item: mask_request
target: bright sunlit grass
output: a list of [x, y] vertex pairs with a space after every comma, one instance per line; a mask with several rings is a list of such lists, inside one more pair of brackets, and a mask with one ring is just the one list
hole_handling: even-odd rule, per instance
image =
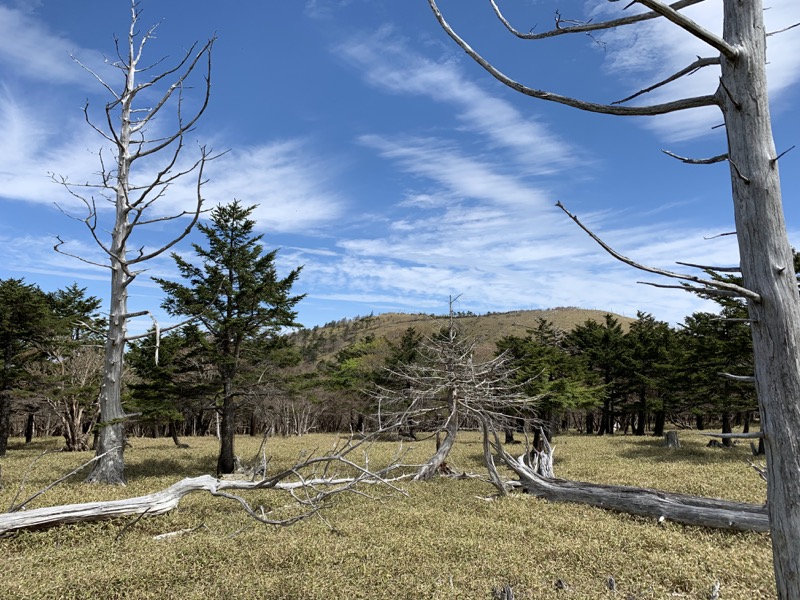
[[[769, 536], [693, 528], [618, 514], [584, 506], [550, 503], [519, 494], [500, 500], [487, 500], [495, 490], [479, 479], [440, 479], [427, 483], [402, 484], [408, 496], [369, 489], [379, 500], [356, 495], [343, 496], [322, 515], [285, 529], [258, 525], [230, 501], [200, 493], [185, 498], [177, 510], [165, 516], [66, 526], [40, 532], [28, 532], [0, 541], [0, 598], [307, 598], [312, 599], [491, 598], [491, 588], [509, 582], [517, 598], [623, 599], [678, 598], [705, 599], [717, 579], [724, 599], [774, 598]], [[708, 439], [684, 431], [681, 449], [665, 449], [656, 438], [563, 436], [555, 440], [556, 474], [564, 478], [650, 487], [759, 503], [765, 500], [765, 485], [748, 465], [749, 449], [744, 444], [730, 450], [705, 448]], [[187, 439], [190, 449], [175, 448], [169, 440], [134, 439], [126, 454], [129, 484], [126, 488], [82, 485], [80, 477], [61, 485], [35, 501], [34, 506], [136, 496], [159, 490], [182, 478], [214, 472], [218, 442], [213, 438]], [[30, 464], [46, 448], [58, 449], [61, 441], [49, 438], [26, 447], [14, 442], [2, 465], [1, 509], [6, 510], [27, 473], [23, 498], [90, 458], [91, 454], [51, 453]], [[268, 441], [271, 473], [310, 452], [324, 452], [332, 446], [334, 435], [313, 435]], [[470, 432], [456, 445], [449, 464], [457, 470], [482, 474], [480, 437]], [[371, 448], [371, 464], [382, 465], [396, 454], [397, 444], [382, 441]], [[431, 441], [408, 444], [405, 463], [421, 462], [434, 451]], [[246, 461], [256, 454], [260, 439], [239, 437], [235, 451]], [[273, 505], [286, 501], [272, 491], [248, 496], [252, 502]], [[152, 540], [157, 534], [200, 526], [194, 533], [163, 541]], [[609, 575], [616, 579], [616, 594], [606, 588]], [[564, 581], [567, 589], [555, 589], [556, 580]]]

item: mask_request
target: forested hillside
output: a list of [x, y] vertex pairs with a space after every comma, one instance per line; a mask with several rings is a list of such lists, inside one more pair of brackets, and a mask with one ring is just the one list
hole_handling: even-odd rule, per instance
[[[529, 399], [526, 418], [536, 415], [549, 435], [568, 429], [586, 433], [662, 434], [667, 425], [696, 428], [717, 427], [727, 432], [737, 423], [746, 429], [756, 412], [755, 396], [746, 378], [753, 370], [748, 323], [735, 320], [742, 307], [728, 303], [719, 314], [694, 313], [677, 329], [642, 312], [634, 319], [574, 307], [480, 315], [453, 313], [452, 324], [460, 342], [470, 349], [461, 358], [477, 367], [501, 354], [514, 382]], [[280, 335], [271, 330], [244, 338], [236, 374], [226, 385], [220, 373], [213, 335], [193, 324], [160, 336], [157, 345], [154, 334], [132, 343], [126, 358], [123, 399], [131, 435], [171, 436], [178, 445], [182, 436], [219, 435], [224, 397], [235, 399], [235, 432], [257, 435], [267, 432], [281, 435], [374, 429], [379, 396], [414, 385], [401, 382], [406, 367], [436, 362], [430, 347], [451, 322], [448, 316], [391, 313], [339, 320], [319, 327], [294, 329]], [[2, 284], [10, 315], [20, 293], [29, 297], [25, 306], [36, 313], [5, 322], [4, 405], [8, 436], [61, 435], [68, 451], [90, 448], [99, 418], [96, 401], [102, 363], [94, 329], [103, 325], [96, 311], [100, 303], [75, 285], [51, 295], [15, 279]], [[446, 415], [432, 410], [417, 426], [435, 430]], [[467, 420], [463, 426], [474, 427], [478, 424]]]

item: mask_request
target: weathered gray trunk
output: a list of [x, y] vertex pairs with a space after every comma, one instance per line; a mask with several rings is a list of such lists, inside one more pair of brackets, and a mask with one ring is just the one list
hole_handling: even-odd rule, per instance
[[112, 308], [108, 336], [106, 341], [102, 383], [99, 398], [100, 420], [97, 426], [97, 436], [96, 455], [102, 455], [87, 478], [88, 482], [122, 485], [126, 483], [124, 472], [125, 416], [121, 401], [122, 370], [124, 365], [125, 319], [127, 293], [120, 283], [121, 278], [115, 270], [112, 276]]
[[760, 295], [760, 301], [749, 303], [755, 362], [755, 375], [768, 468], [768, 505], [778, 597], [784, 600], [800, 600], [800, 438], [800, 302], [793, 264], [792, 250], [787, 237], [783, 213], [777, 158], [772, 135], [767, 91], [765, 37], [762, 0], [725, 0], [724, 5], [724, 38], [740, 51], [734, 62], [723, 57], [721, 85], [718, 94], [725, 118], [727, 132], [736, 227], [744, 285]]
[[451, 411], [445, 429], [446, 436], [439, 446], [433, 457], [424, 465], [419, 470], [414, 478], [414, 481], [431, 479], [442, 466], [446, 459], [454, 444], [459, 427], [459, 419], [458, 404], [455, 391], [451, 391]]
[[660, 521], [664, 519], [689, 525], [745, 531], [767, 532], [770, 527], [765, 506], [688, 495], [634, 487], [606, 485], [544, 477], [538, 474], [522, 460], [513, 458], [504, 451], [501, 456], [505, 464], [519, 476], [522, 487], [530, 494], [553, 501], [585, 504], [609, 510], [652, 518]]
[[127, 287], [132, 277], [127, 268], [127, 241], [131, 232], [128, 197], [131, 160], [130, 152], [131, 134], [131, 105], [133, 98], [129, 91], [134, 89], [135, 70], [131, 67], [127, 72], [126, 89], [122, 96], [120, 133], [117, 146], [116, 196], [115, 200], [116, 214], [109, 255], [111, 272], [110, 309], [109, 323], [104, 355], [103, 376], [99, 398], [100, 420], [98, 424], [97, 455], [104, 455], [96, 463], [86, 481], [92, 482], [125, 485], [124, 471], [125, 417], [121, 401], [121, 393], [127, 317]]

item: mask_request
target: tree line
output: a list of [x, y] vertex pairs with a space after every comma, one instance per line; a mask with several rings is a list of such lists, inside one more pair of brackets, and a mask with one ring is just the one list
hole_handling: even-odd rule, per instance
[[[292, 308], [301, 297], [289, 293], [299, 270], [280, 280], [274, 273], [275, 252], [244, 255], [244, 250], [258, 244], [247, 210], [237, 203], [215, 209], [210, 226], [200, 226], [210, 241], [207, 248], [196, 244], [195, 251], [209, 261], [203, 269], [178, 258], [187, 285], [161, 280], [167, 294], [166, 307], [175, 313], [197, 317], [188, 324], [156, 338], [156, 331], [132, 343], [126, 357], [123, 402], [133, 435], [171, 436], [178, 445], [182, 436], [214, 434], [229, 441], [235, 433], [292, 435], [318, 431], [366, 430], [376, 410], [375, 390], [395, 388], [403, 383], [397, 375], [404, 367], [429, 360], [423, 348], [427, 335], [410, 326], [400, 337], [377, 336], [369, 331], [369, 320], [356, 338], [327, 359], [318, 359], [319, 338], [302, 329], [295, 335], [286, 335], [282, 328], [295, 323]], [[737, 317], [744, 308], [734, 302], [724, 302], [717, 313], [695, 312], [675, 328], [641, 311], [628, 328], [610, 313], [601, 323], [590, 319], [566, 332], [544, 319], [522, 334], [505, 336], [496, 342], [496, 355], [504, 355], [515, 381], [531, 400], [548, 437], [567, 429], [589, 434], [663, 435], [665, 427], [719, 427], [724, 434], [739, 424], [746, 432], [757, 412], [756, 394], [748, 378], [753, 370], [751, 338], [747, 321]], [[101, 301], [74, 284], [50, 294], [17, 278], [0, 281], [1, 331], [3, 367], [0, 443], [4, 449], [9, 435], [62, 435], [66, 450], [87, 450], [98, 425], [97, 399], [102, 369], [103, 319], [99, 312]], [[229, 255], [227, 272], [219, 255], [211, 261], [214, 244], [221, 248], [240, 247], [236, 261]], [[239, 244], [221, 243], [232, 227], [238, 231]], [[252, 282], [272, 282], [270, 290], [248, 288], [248, 272]], [[259, 294], [272, 299], [272, 304], [253, 303]], [[224, 290], [234, 272], [240, 283]], [[258, 269], [272, 273], [269, 277], [253, 277]], [[213, 308], [204, 294], [218, 294]], [[509, 428], [505, 434], [511, 442], [516, 428]], [[433, 428], [433, 422], [416, 426]]]

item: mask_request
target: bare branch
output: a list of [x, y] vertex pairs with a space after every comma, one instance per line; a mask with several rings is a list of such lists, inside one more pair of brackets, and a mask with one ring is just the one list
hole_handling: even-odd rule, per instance
[[159, 248], [147, 254], [143, 254], [129, 262], [129, 264], [141, 263], [161, 254], [175, 245], [188, 236], [202, 213], [203, 198], [201, 192], [204, 181], [203, 176], [205, 164], [209, 160], [205, 145], [201, 149], [202, 156], [199, 162], [198, 177], [196, 186], [197, 200], [196, 206], [189, 224], [186, 227], [182, 233], [171, 241]]
[[608, 253], [618, 260], [640, 270], [665, 276], [671, 278], [694, 282], [725, 293], [731, 293], [759, 302], [761, 297], [756, 293], [746, 288], [732, 283], [705, 279], [690, 274], [682, 274], [640, 264], [624, 256], [613, 249], [584, 225], [580, 221], [577, 217], [568, 211], [560, 201], [555, 204], [563, 211], [582, 229]]
[[12, 503], [7, 512], [12, 513], [21, 510], [29, 503], [35, 499], [82, 470], [86, 467], [92, 464], [110, 452], [116, 449], [116, 448], [94, 457], [48, 485], [18, 504], [15, 504], [16, 500], [16, 495], [12, 502]]
[[103, 268], [111, 269], [110, 265], [103, 264], [94, 262], [77, 255], [70, 253], [61, 250], [61, 246], [67, 243], [58, 236], [55, 236], [58, 242], [52, 247], [57, 253], [77, 259], [87, 264]]
[[663, 80], [639, 91], [629, 96], [618, 101], [612, 102], [613, 105], [625, 103], [639, 96], [650, 92], [676, 80], [684, 76], [690, 75], [696, 72], [703, 67], [714, 65], [719, 65], [720, 61], [719, 57], [714, 57], [704, 58], [698, 57], [696, 61], [682, 70]]
[[797, 146], [793, 145], [792, 146], [785, 150], [779, 154], [773, 159], [771, 160], [771, 164], [774, 166], [777, 162], [781, 158], [796, 147]]
[[797, 27], [800, 26], [800, 22], [794, 24], [779, 30], [767, 33], [765, 37], [768, 37], [779, 34]]
[[118, 100], [120, 100], [120, 97], [115, 90], [104, 81], [96, 72], [85, 65], [73, 54], [70, 52], [68, 54], [72, 60], [96, 79], [112, 96]]
[[141, 120], [134, 131], [138, 130], [154, 117], [170, 98], [176, 89], [182, 89], [184, 82], [193, 71], [199, 60], [206, 54], [208, 64], [205, 79], [205, 94], [201, 105], [190, 120], [186, 123], [180, 122], [177, 131], [174, 135], [168, 136], [160, 143], [145, 150], [140, 149], [132, 156], [132, 160], [144, 157], [159, 151], [171, 144], [177, 139], [192, 128], [206, 110], [210, 98], [211, 84], [211, 50], [216, 39], [215, 36], [207, 42], [177, 81], [173, 83], [154, 108], [150, 110], [145, 118]]
[[718, 375], [727, 379], [738, 382], [745, 383], [755, 383], [755, 376], [746, 376], [736, 375], [724, 372], [720, 372]]
[[660, 150], [665, 154], [678, 160], [686, 164], [697, 164], [706, 165], [718, 163], [728, 160], [728, 155], [727, 153], [704, 159], [693, 159], [680, 156], [664, 149]]
[[[177, 324], [164, 328], [159, 328], [158, 330], [161, 334], [177, 329], [197, 320], [198, 318], [194, 317], [183, 321]], [[151, 336], [153, 332], [147, 332], [147, 333], [130, 336], [125, 336], [125, 341], [128, 342], [146, 338]], [[149, 314], [149, 310], [145, 312]]]
[[749, 433], [700, 433], [702, 436], [719, 438], [726, 439], [759, 439], [764, 437], [763, 432], [753, 432]]
[[[641, 22], [659, 17], [661, 13], [649, 12], [604, 22], [581, 24], [569, 27], [558, 27], [553, 30], [537, 34], [520, 32], [511, 25], [501, 12], [495, 0], [489, 0], [496, 14], [500, 20], [512, 34], [522, 39], [535, 40], [575, 33], [585, 33], [613, 28]], [[669, 6], [675, 11], [705, 1], [703, 0], [681, 0]]]
[[706, 271], [714, 271], [722, 273], [737, 273], [741, 272], [741, 267], [737, 266], [733, 267], [722, 267], [701, 265], [687, 262], [676, 261], [676, 264], [689, 267], [694, 268], [700, 269]]
[[528, 87], [510, 78], [504, 74], [469, 46], [452, 28], [444, 19], [437, 5], [435, 0], [428, 0], [435, 16], [444, 30], [467, 54], [496, 79], [505, 85], [525, 95], [577, 108], [584, 111], [623, 116], [651, 116], [670, 113], [698, 107], [719, 105], [715, 95], [711, 95], [687, 98], [661, 104], [637, 107], [629, 107], [592, 103]]
[[739, 54], [738, 49], [728, 44], [725, 40], [705, 29], [695, 22], [676, 10], [658, 0], [635, 0], [635, 1], [660, 14], [667, 19], [707, 44], [718, 50], [727, 58], [732, 61], [735, 61]]
[[712, 289], [688, 285], [689, 284], [674, 285], [660, 284], [652, 282], [641, 281], [637, 281], [638, 284], [647, 285], [653, 287], [664, 289], [678, 289], [689, 292], [727, 298], [738, 298], [743, 297], [743, 294], [732, 291], [717, 289]]
[[712, 236], [702, 238], [705, 240], [709, 240], [714, 239], [719, 237], [723, 237], [732, 235], [736, 235], [736, 231], [732, 231], [734, 232], [726, 232]]

